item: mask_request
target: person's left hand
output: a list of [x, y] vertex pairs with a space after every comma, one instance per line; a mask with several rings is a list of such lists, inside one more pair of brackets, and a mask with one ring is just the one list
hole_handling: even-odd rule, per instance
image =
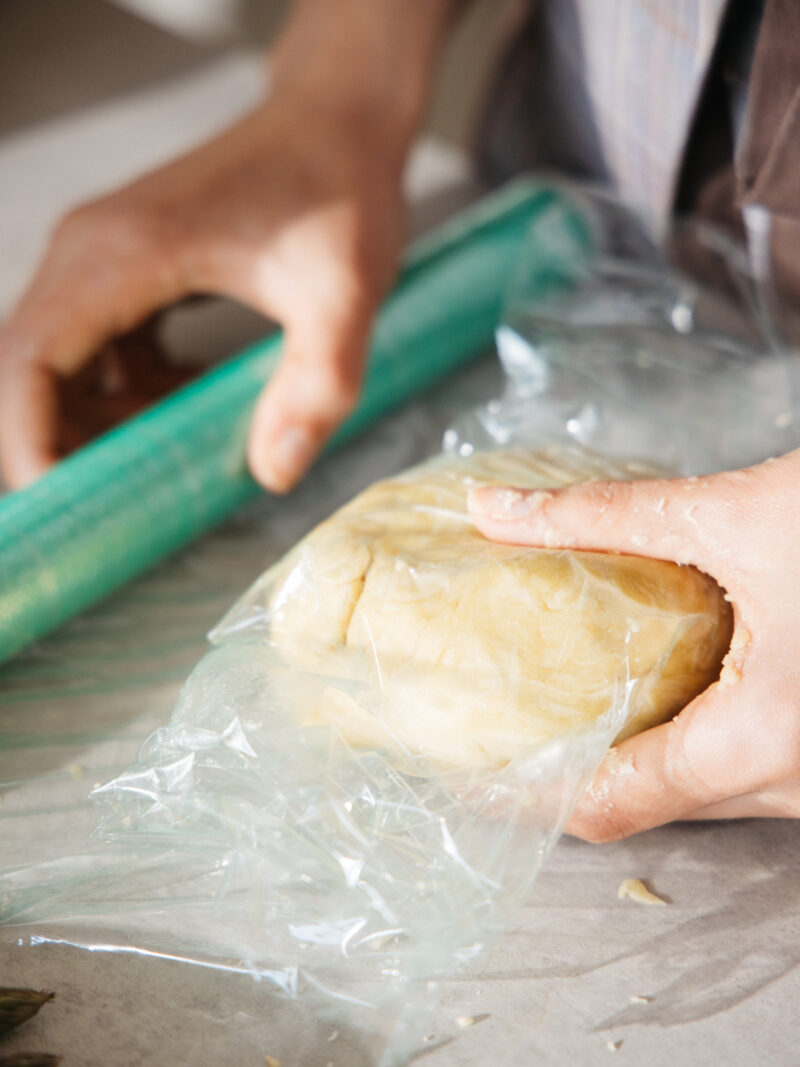
[[597, 843], [615, 840], [676, 819], [722, 819], [757, 816], [800, 817], [800, 599], [797, 588], [800, 569], [800, 450], [752, 468], [703, 478], [618, 482], [594, 482], [544, 493], [484, 488], [473, 492], [469, 507], [481, 531], [492, 539], [508, 543], [618, 552], [690, 563], [715, 578], [726, 591], [734, 609], [734, 633], [720, 678], [673, 720], [624, 741], [610, 751], [567, 826], [567, 832]]

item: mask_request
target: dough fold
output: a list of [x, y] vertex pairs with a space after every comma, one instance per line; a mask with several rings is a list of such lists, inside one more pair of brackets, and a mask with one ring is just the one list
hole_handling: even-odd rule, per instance
[[290, 669], [282, 696], [306, 721], [335, 723], [349, 743], [398, 747], [450, 766], [499, 768], [528, 746], [571, 732], [616, 706], [626, 705], [626, 719], [618, 740], [669, 719], [716, 678], [731, 635], [731, 611], [715, 581], [693, 568], [640, 557], [498, 545], [487, 541], [473, 526], [465, 508], [468, 490], [473, 485], [500, 484], [532, 488], [561, 486], [595, 477], [632, 477], [634, 468], [609, 465], [583, 453], [552, 449], [534, 454], [508, 450], [440, 460], [371, 486], [313, 531], [267, 575], [272, 591], [269, 610], [270, 637]]

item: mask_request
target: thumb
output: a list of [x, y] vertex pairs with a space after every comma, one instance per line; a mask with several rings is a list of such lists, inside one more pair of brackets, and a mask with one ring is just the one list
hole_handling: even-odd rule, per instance
[[727, 799], [759, 788], [762, 784], [762, 766], [752, 758], [752, 746], [746, 743], [731, 704], [734, 689], [737, 704], [748, 700], [741, 684], [715, 683], [671, 721], [622, 742], [607, 753], [592, 784], [575, 809], [566, 828], [567, 832], [593, 842], [609, 842], [675, 820], [686, 819], [702, 809], [709, 809]]
[[617, 552], [694, 564], [702, 569], [713, 559], [713, 546], [719, 534], [719, 514], [715, 504], [718, 495], [713, 478], [693, 478], [684, 479], [655, 479], [630, 482], [592, 481], [560, 489], [520, 490], [492, 486], [473, 490], [470, 495], [469, 510], [481, 532], [492, 540], [515, 544]]
[[362, 300], [350, 298], [332, 307], [319, 306], [307, 309], [303, 318], [285, 322], [284, 356], [269, 385], [262, 391], [253, 413], [248, 444], [248, 459], [254, 478], [273, 492], [287, 492], [301, 478], [323, 447], [328, 437], [355, 407], [360, 390], [374, 306]]

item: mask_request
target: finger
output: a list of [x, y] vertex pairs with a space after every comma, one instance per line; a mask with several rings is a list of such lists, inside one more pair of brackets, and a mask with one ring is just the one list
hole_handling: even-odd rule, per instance
[[0, 464], [9, 487], [13, 489], [21, 488], [37, 479], [59, 458], [56, 441], [57, 403], [54, 376], [49, 369], [30, 362], [22, 362], [16, 365], [0, 361]]
[[[28, 296], [23, 309], [0, 334], [0, 466], [12, 488], [20, 488], [42, 475], [64, 453], [63, 440], [64, 414], [59, 403], [59, 382], [73, 376], [125, 323], [138, 321], [160, 304], [163, 294], [159, 286], [129, 285], [126, 275], [121, 274], [113, 287], [107, 284], [95, 287], [88, 278], [86, 288], [76, 282], [74, 292], [48, 287]], [[88, 300], [95, 300], [90, 315], [84, 311]]]
[[323, 447], [329, 436], [356, 404], [363, 374], [374, 304], [359, 297], [350, 296], [334, 307], [312, 302], [303, 318], [285, 322], [284, 356], [272, 380], [259, 397], [252, 418], [248, 447], [249, 464], [256, 479], [273, 492], [286, 492], [301, 478]]
[[64, 377], [75, 373], [92, 353], [112, 337], [129, 332], [153, 312], [186, 294], [186, 281], [175, 250], [144, 211], [121, 211], [87, 208], [69, 215], [57, 228], [50, 247], [34, 279], [0, 335], [0, 350], [5, 358], [7, 348], [15, 349], [18, 356], [45, 364]]
[[711, 558], [720, 533], [720, 515], [715, 503], [718, 495], [712, 478], [658, 479], [634, 482], [594, 481], [561, 489], [529, 491], [497, 487], [478, 488], [470, 493], [469, 508], [479, 529], [490, 539], [509, 543], [568, 548], [604, 550], [674, 560], [701, 566]]
[[[746, 726], [749, 720], [740, 710], [747, 705], [746, 689], [739, 685], [716, 685], [697, 698], [676, 719], [622, 742], [607, 754], [592, 784], [577, 806], [567, 826], [567, 832], [594, 842], [611, 841], [727, 803], [731, 798], [760, 789], [775, 770], [767, 761], [756, 759]], [[763, 723], [754, 722], [754, 728], [763, 730]], [[735, 691], [737, 708], [731, 705]], [[725, 722], [737, 724], [725, 729]]]
[[685, 816], [686, 821], [725, 820], [747, 818], [800, 818], [800, 777], [791, 782], [765, 790], [734, 797], [706, 807]]
[[166, 267], [167, 257], [144, 241], [119, 247], [109, 243], [113, 227], [93, 244], [90, 236], [99, 230], [85, 224], [86, 233], [75, 239], [74, 226], [61, 230], [34, 281], [0, 335], [0, 465], [13, 488], [20, 487], [40, 476], [60, 455], [60, 419], [57, 380], [71, 376], [114, 335], [127, 330], [182, 293], [178, 277]]

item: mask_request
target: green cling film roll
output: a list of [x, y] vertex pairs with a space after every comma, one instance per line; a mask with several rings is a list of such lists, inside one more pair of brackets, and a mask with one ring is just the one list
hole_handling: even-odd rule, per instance
[[[68, 458], [29, 488], [0, 498], [0, 663], [224, 519], [259, 490], [245, 469], [246, 430], [254, 400], [281, 358], [280, 334], [252, 346]], [[583, 219], [553, 189], [524, 178], [463, 211], [411, 248], [398, 283], [381, 308], [374, 333], [365, 385], [358, 408], [333, 439], [333, 448], [487, 349], [501, 315], [505, 293], [523, 243], [547, 216], [551, 228], [554, 215], [572, 243], [584, 246], [587, 240]], [[548, 278], [547, 242], [542, 245], [542, 279]]]

